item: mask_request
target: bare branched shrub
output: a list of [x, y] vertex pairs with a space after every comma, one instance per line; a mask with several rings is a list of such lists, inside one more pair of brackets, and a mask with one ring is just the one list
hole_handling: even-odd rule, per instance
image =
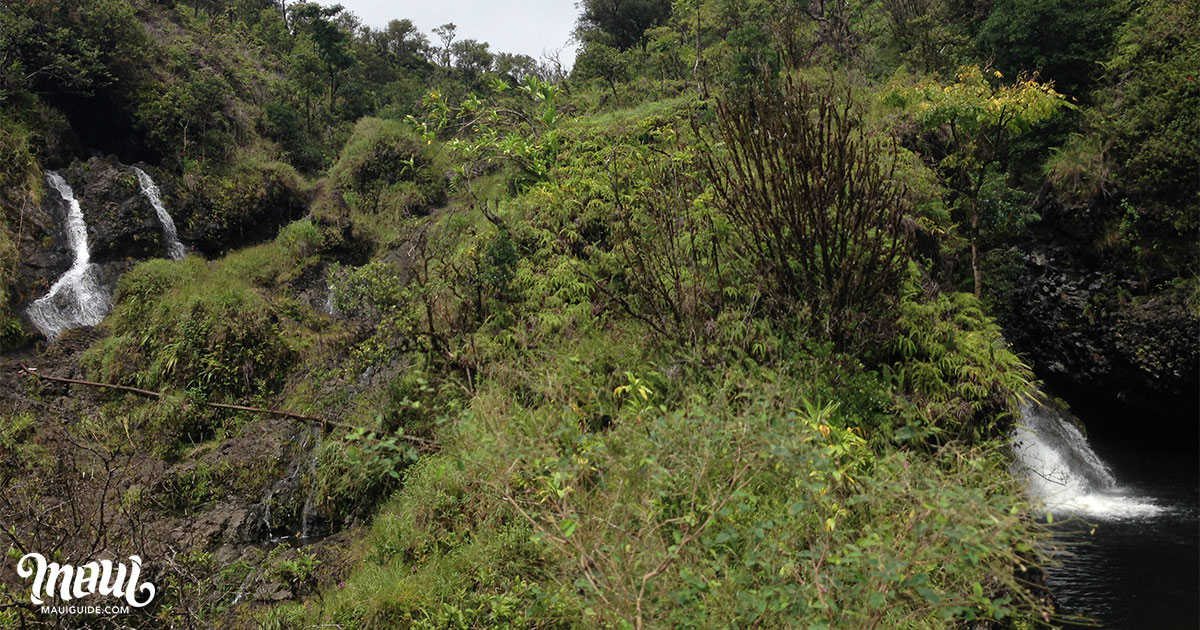
[[849, 92], [833, 88], [819, 88], [789, 76], [778, 87], [719, 100], [717, 129], [725, 150], [707, 152], [705, 164], [720, 203], [740, 241], [746, 262], [756, 271], [763, 290], [779, 311], [806, 313], [835, 340], [842, 341], [864, 317], [873, 314], [896, 295], [910, 239], [903, 221], [911, 205], [906, 186], [896, 180], [896, 145], [870, 135]]
[[696, 199], [702, 195], [704, 186], [692, 163], [693, 155], [678, 150], [668, 160], [645, 157], [637, 163], [638, 179], [648, 183], [630, 190], [620, 184], [615, 162], [610, 165], [615, 203], [617, 246], [614, 250], [629, 275], [628, 282], [631, 289], [628, 301], [634, 313], [659, 333], [682, 341], [695, 342], [710, 336], [723, 303], [721, 265], [724, 245], [713, 222], [712, 214], [697, 206]]

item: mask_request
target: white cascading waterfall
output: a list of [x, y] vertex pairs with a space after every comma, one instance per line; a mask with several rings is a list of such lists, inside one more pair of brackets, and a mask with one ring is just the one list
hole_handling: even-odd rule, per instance
[[1164, 509], [1145, 498], [1138, 497], [1119, 485], [1110, 470], [1094, 451], [1080, 431], [1053, 409], [1032, 402], [1022, 404], [1021, 421], [1013, 432], [1012, 443], [1015, 455], [1014, 474], [1024, 477], [1029, 494], [1047, 511], [1058, 516], [1077, 516], [1108, 520], [1148, 517], [1159, 513]]
[[336, 307], [334, 289], [331, 283], [327, 288], [326, 298], [321, 307], [322, 312], [332, 316], [337, 316], [338, 312]]
[[90, 263], [90, 252], [87, 240], [87, 228], [79, 202], [75, 199], [72, 189], [58, 173], [49, 170], [46, 175], [47, 181], [59, 194], [67, 207], [65, 230], [69, 246], [73, 254], [72, 266], [56, 280], [46, 295], [36, 300], [27, 308], [26, 313], [34, 325], [49, 339], [55, 339], [65, 330], [76, 327], [97, 325], [111, 308], [111, 299], [108, 291], [98, 279], [98, 266]]
[[137, 167], [131, 167], [138, 177], [142, 193], [147, 197], [154, 209], [162, 226], [164, 239], [167, 249], [167, 256], [173, 260], [181, 260], [185, 255], [185, 247], [178, 239], [176, 227], [172, 218], [161, 201], [161, 195], [157, 186], [149, 175]]

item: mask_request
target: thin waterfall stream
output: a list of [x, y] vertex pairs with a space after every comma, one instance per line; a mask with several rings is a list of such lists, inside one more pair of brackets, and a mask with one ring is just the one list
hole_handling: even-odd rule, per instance
[[181, 260], [185, 255], [185, 247], [178, 239], [176, 226], [172, 218], [162, 202], [160, 190], [149, 175], [137, 167], [131, 167], [136, 174], [138, 178], [142, 193], [151, 203], [162, 226], [163, 234], [163, 239], [167, 249], [167, 256], [173, 260]]
[[268, 544], [275, 544], [285, 541], [304, 542], [314, 538], [314, 529], [320, 530], [320, 519], [317, 513], [318, 494], [317, 469], [323, 434], [321, 427], [305, 427], [294, 438], [294, 449], [285, 475], [272, 484], [256, 507], [263, 534]]
[[36, 300], [27, 308], [26, 313], [35, 327], [49, 339], [54, 339], [67, 329], [98, 324], [111, 309], [111, 296], [98, 277], [99, 267], [90, 262], [90, 251], [87, 239], [87, 228], [82, 209], [71, 188], [57, 172], [47, 171], [46, 180], [66, 205], [65, 229], [68, 245], [73, 255], [72, 266], [56, 280], [46, 295]]

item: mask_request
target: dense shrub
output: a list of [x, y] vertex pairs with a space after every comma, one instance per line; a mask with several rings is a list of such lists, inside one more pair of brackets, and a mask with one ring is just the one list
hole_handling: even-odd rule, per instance
[[441, 201], [445, 195], [445, 181], [438, 169], [435, 149], [404, 123], [376, 118], [364, 118], [355, 125], [354, 131], [330, 173], [330, 179], [335, 190], [342, 193], [352, 208], [371, 213], [390, 211], [411, 212]]
[[1095, 96], [1098, 104], [1084, 113], [1083, 132], [1072, 135], [1047, 163], [1044, 170], [1057, 200], [1069, 210], [1061, 223], [1084, 238], [1092, 239], [1096, 248], [1127, 269], [1136, 272], [1148, 288], [1179, 275], [1195, 274], [1200, 255], [1200, 186], [1197, 182], [1193, 139], [1200, 134], [1200, 79], [1195, 70], [1200, 61], [1200, 36], [1196, 35], [1197, 8], [1192, 4], [1154, 1], [1140, 4], [1118, 31], [1113, 54], [1102, 66], [1105, 80]]
[[919, 424], [905, 429], [904, 436], [913, 437], [927, 428], [937, 432], [936, 440], [953, 439], [971, 442], [1004, 436], [1012, 424], [1011, 413], [1020, 397], [1029, 395], [1032, 388], [1032, 372], [1010, 349], [995, 321], [985, 313], [979, 300], [969, 293], [928, 293], [923, 289], [919, 273], [914, 267], [904, 284], [895, 340], [892, 345], [893, 363], [883, 371], [892, 385], [908, 402], [901, 409], [900, 419]]
[[718, 104], [718, 129], [725, 150], [707, 155], [707, 170], [724, 212], [744, 248], [746, 263], [754, 269], [777, 310], [807, 313], [807, 320], [841, 342], [865, 316], [876, 313], [893, 295], [907, 256], [909, 233], [902, 223], [912, 207], [905, 184], [895, 179], [896, 146], [870, 134], [849, 91], [812, 85], [802, 79], [787, 77], [779, 89], [767, 88], [747, 96], [726, 98]]
[[16, 314], [11, 311], [18, 297], [14, 293], [14, 286], [21, 254], [18, 240], [25, 225], [25, 213], [29, 211], [31, 205], [37, 203], [36, 193], [42, 189], [37, 180], [40, 174], [40, 169], [34, 157], [33, 137], [29, 130], [17, 121], [0, 116], [0, 352], [20, 343], [25, 336]]
[[289, 368], [294, 355], [283, 338], [281, 326], [269, 303], [238, 279], [208, 269], [202, 260], [190, 257], [184, 261], [153, 260], [142, 264], [122, 277], [116, 296], [117, 306], [105, 323], [111, 335], [90, 353], [92, 370], [106, 380], [133, 384], [151, 389], [176, 388], [219, 399], [239, 400], [275, 392]]
[[1111, 79], [1101, 111], [1096, 114], [1095, 130], [1111, 147], [1109, 151], [1117, 197], [1123, 197], [1118, 223], [1125, 245], [1133, 251], [1143, 269], [1161, 277], [1163, 271], [1195, 273], [1200, 255], [1200, 197], [1194, 141], [1200, 134], [1200, 78], [1196, 70], [1200, 65], [1200, 35], [1194, 27], [1200, 19], [1200, 12], [1194, 4], [1158, 1], [1144, 4], [1120, 30], [1116, 54], [1104, 65]]

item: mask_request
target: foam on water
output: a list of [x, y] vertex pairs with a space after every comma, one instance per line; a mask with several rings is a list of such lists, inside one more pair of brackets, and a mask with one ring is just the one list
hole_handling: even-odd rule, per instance
[[73, 254], [72, 266], [58, 278], [46, 295], [34, 301], [26, 310], [29, 319], [48, 339], [55, 339], [66, 329], [99, 324], [111, 307], [110, 294], [98, 278], [99, 267], [90, 263], [90, 252], [87, 241], [87, 228], [80, 205], [66, 181], [56, 172], [48, 171], [46, 175], [48, 183], [57, 191], [67, 206], [65, 230], [69, 246]]
[[1051, 409], [1034, 403], [1025, 403], [1022, 408], [1022, 418], [1011, 439], [1016, 458], [1014, 473], [1024, 477], [1030, 494], [1052, 514], [1063, 516], [1080, 516], [1106, 520], [1144, 518], [1159, 514], [1165, 508], [1120, 486], [1107, 466], [1096, 454], [1080, 431]]

